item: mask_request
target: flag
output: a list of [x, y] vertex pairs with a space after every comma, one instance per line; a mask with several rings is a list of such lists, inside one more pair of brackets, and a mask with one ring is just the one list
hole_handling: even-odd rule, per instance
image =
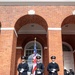
[[33, 54], [34, 52], [33, 61], [33, 65], [32, 74], [35, 75], [35, 73], [37, 66], [36, 56], [37, 52], [36, 45], [36, 39], [35, 37], [34, 44], [34, 49]]

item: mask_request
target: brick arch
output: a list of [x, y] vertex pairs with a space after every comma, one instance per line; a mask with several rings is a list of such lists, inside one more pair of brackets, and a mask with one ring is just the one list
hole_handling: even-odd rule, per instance
[[24, 48], [27, 42], [28, 44], [29, 41], [33, 41], [35, 39], [32, 39], [36, 37], [37, 38], [36, 41], [37, 41], [43, 46], [41, 47], [45, 47], [47, 45], [47, 41], [45, 37], [43, 37], [40, 35], [41, 36], [35, 35], [36, 36], [32, 35], [30, 35], [26, 37], [22, 43], [22, 47], [24, 50]]
[[67, 24], [75, 24], [75, 15], [71, 15], [67, 17], [63, 20], [63, 21], [61, 25], [61, 27]]
[[15, 28], [18, 33], [18, 30], [24, 25], [31, 23], [35, 23], [41, 25], [47, 32], [48, 25], [47, 27], [47, 23], [44, 18], [38, 15], [25, 15], [21, 17], [20, 17], [15, 24]]

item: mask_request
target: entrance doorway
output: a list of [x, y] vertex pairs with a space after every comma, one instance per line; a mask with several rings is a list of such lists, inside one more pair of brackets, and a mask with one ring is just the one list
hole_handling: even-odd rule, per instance
[[74, 71], [75, 67], [75, 51], [74, 53], [75, 47], [75, 20], [74, 22], [75, 18], [75, 15], [70, 15], [66, 17], [65, 17], [63, 21], [62, 22], [62, 26], [61, 24], [62, 30], [62, 41], [65, 42], [63, 45], [64, 61], [64, 66], [68, 71], [71, 67]]
[[[31, 71], [32, 66], [33, 62], [32, 62], [34, 54], [33, 55], [34, 47], [34, 41], [31, 41], [27, 43], [24, 49], [24, 55], [27, 56], [27, 62], [29, 66], [29, 71]], [[37, 54], [35, 54], [41, 56], [41, 63], [43, 59], [43, 53], [41, 44], [38, 42], [36, 42], [36, 44]]]
[[72, 47], [67, 43], [65, 42], [63, 42], [63, 48], [64, 60], [64, 69], [65, 67], [68, 71], [71, 67], [74, 71], [74, 62], [73, 51]]

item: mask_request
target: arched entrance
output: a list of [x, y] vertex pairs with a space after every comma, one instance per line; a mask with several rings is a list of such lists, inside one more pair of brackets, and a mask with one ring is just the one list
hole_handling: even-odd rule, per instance
[[[45, 54], [48, 53], [48, 50], [44, 50], [44, 47], [48, 46], [47, 45], [47, 39], [46, 34], [47, 36], [47, 31], [48, 27], [47, 29], [47, 24], [45, 20], [45, 19], [38, 15], [25, 15], [23, 16], [17, 20], [16, 25], [15, 23], [15, 28], [18, 34], [17, 43], [16, 58], [16, 65], [18, 65], [19, 64], [21, 60], [20, 57], [24, 55], [28, 56], [28, 60], [26, 61], [30, 61], [31, 58], [29, 57], [34, 55], [32, 55], [33, 50], [33, 44], [32, 43], [34, 42], [34, 38], [36, 37], [37, 45], [37, 49], [40, 47], [41, 50], [40, 51], [39, 49], [37, 54], [41, 55], [42, 59], [42, 62], [45, 64], [43, 65], [47, 65], [47, 62], [49, 61], [43, 61], [46, 60], [46, 58], [49, 56]], [[31, 48], [32, 50], [28, 50]], [[28, 64], [30, 63], [32, 62], [28, 62]], [[45, 69], [45, 73], [46, 75], [46, 71]], [[14, 74], [17, 75], [17, 74], [18, 73]], [[31, 66], [30, 64], [29, 66]], [[17, 66], [16, 67], [17, 69]]]
[[64, 61], [64, 69], [65, 67], [68, 71], [71, 67], [74, 71], [75, 69], [75, 52], [74, 54], [75, 47], [74, 46], [75, 42], [75, 38], [74, 40], [75, 36], [75, 15], [71, 15], [67, 17], [63, 20], [62, 25], [62, 42], [63, 40], [62, 46], [63, 44], [62, 48], [63, 47]]
[[[28, 66], [29, 64], [29, 71], [31, 71], [32, 66], [33, 62], [32, 62], [34, 54], [33, 55], [34, 45], [34, 41], [31, 41], [27, 43], [24, 49], [24, 55], [27, 56], [28, 59], [27, 60]], [[41, 56], [41, 62], [43, 62], [43, 53], [41, 44], [38, 42], [36, 42], [37, 55]]]
[[63, 43], [63, 47], [62, 45], [63, 49], [64, 59], [64, 68], [66, 68], [69, 72], [69, 70], [71, 67], [74, 71], [74, 63], [73, 50], [72, 48], [68, 43], [64, 42]]

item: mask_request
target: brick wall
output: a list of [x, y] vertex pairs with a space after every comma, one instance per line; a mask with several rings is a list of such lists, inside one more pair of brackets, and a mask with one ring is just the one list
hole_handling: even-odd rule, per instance
[[0, 52], [0, 62], [1, 66], [0, 64], [1, 71], [0, 69], [0, 75], [3, 75], [1, 74], [6, 75], [13, 75], [9, 72], [12, 70], [11, 65], [12, 62], [10, 61], [14, 59], [10, 58], [12, 57], [12, 53], [13, 53], [12, 49], [13, 43], [12, 44], [13, 38], [13, 31], [9, 31], [11, 30], [7, 31], [1, 31], [1, 39]]
[[[42, 17], [43, 19], [40, 24], [46, 29], [47, 29], [47, 27], [56, 28], [61, 28], [61, 25], [63, 21], [67, 16], [72, 15], [72, 11], [75, 10], [75, 6], [0, 6], [0, 21], [2, 25], [1, 26], [1, 27], [8, 28], [15, 27], [17, 31], [20, 27], [22, 26], [18, 25], [17, 21], [23, 16], [27, 15], [29, 10], [33, 9], [35, 11], [36, 15], [38, 15]], [[17, 72], [14, 71], [16, 66], [15, 65], [16, 64], [17, 65], [15, 61], [15, 59], [18, 61], [20, 62], [21, 61], [17, 59], [19, 59], [17, 55], [16, 57], [18, 58], [15, 58], [15, 55], [13, 58], [12, 56], [17, 53], [19, 53], [21, 52], [18, 52], [19, 50], [16, 53], [15, 49], [16, 50], [15, 46], [16, 48], [16, 39], [14, 34], [13, 31], [1, 31], [0, 42], [0, 63], [4, 64], [2, 65], [0, 65], [1, 70], [0, 71], [0, 75], [12, 75]], [[61, 47], [62, 42], [61, 39], [61, 35], [60, 31], [54, 32], [56, 31], [50, 31], [52, 32], [48, 31], [50, 32], [47, 31], [48, 35], [46, 39], [47, 40], [46, 45], [48, 44], [48, 50], [47, 50], [48, 55], [46, 54], [44, 54], [44, 62], [44, 63], [47, 67], [47, 63], [51, 61], [49, 58], [47, 62], [46, 61], [46, 57], [50, 58], [51, 55], [55, 54], [59, 59], [56, 60], [56, 62], [58, 62], [60, 66], [60, 70], [59, 74], [62, 75], [63, 73], [63, 59], [62, 55], [63, 53], [61, 48], [62, 46]], [[37, 41], [40, 41], [41, 44], [46, 43], [45, 42], [43, 37], [43, 40], [41, 36], [41, 39]], [[43, 20], [47, 21], [44, 23], [47, 23], [46, 27], [45, 26], [43, 22], [44, 22]], [[12, 65], [13, 61], [15, 63], [14, 65], [13, 67]], [[27, 41], [28, 43], [28, 40], [24, 43], [23, 42], [24, 46]], [[38, 23], [36, 20], [36, 24], [37, 23], [39, 24], [39, 20]], [[20, 45], [22, 43], [19, 43], [19, 47]], [[72, 46], [74, 47], [74, 43]], [[14, 69], [12, 72], [12, 68]], [[20, 24], [22, 23], [21, 21]], [[44, 44], [43, 47], [45, 46]], [[17, 22], [17, 26], [16, 24]], [[42, 41], [40, 40], [42, 39]], [[23, 39], [22, 41], [24, 41]], [[43, 41], [43, 43], [41, 42]], [[44, 52], [45, 53], [47, 51]], [[59, 57], [60, 55], [60, 59]], [[22, 53], [23, 55], [23, 52]], [[45, 71], [46, 73], [46, 70]]]
[[[56, 61], [59, 65], [60, 71], [59, 71], [59, 75], [61, 74], [62, 75], [63, 75], [63, 58], [62, 45], [61, 33], [60, 29], [59, 31], [49, 31], [48, 34], [48, 43], [49, 55], [50, 57], [54, 55], [56, 56]], [[51, 62], [51, 59], [49, 59], [49, 62]]]

